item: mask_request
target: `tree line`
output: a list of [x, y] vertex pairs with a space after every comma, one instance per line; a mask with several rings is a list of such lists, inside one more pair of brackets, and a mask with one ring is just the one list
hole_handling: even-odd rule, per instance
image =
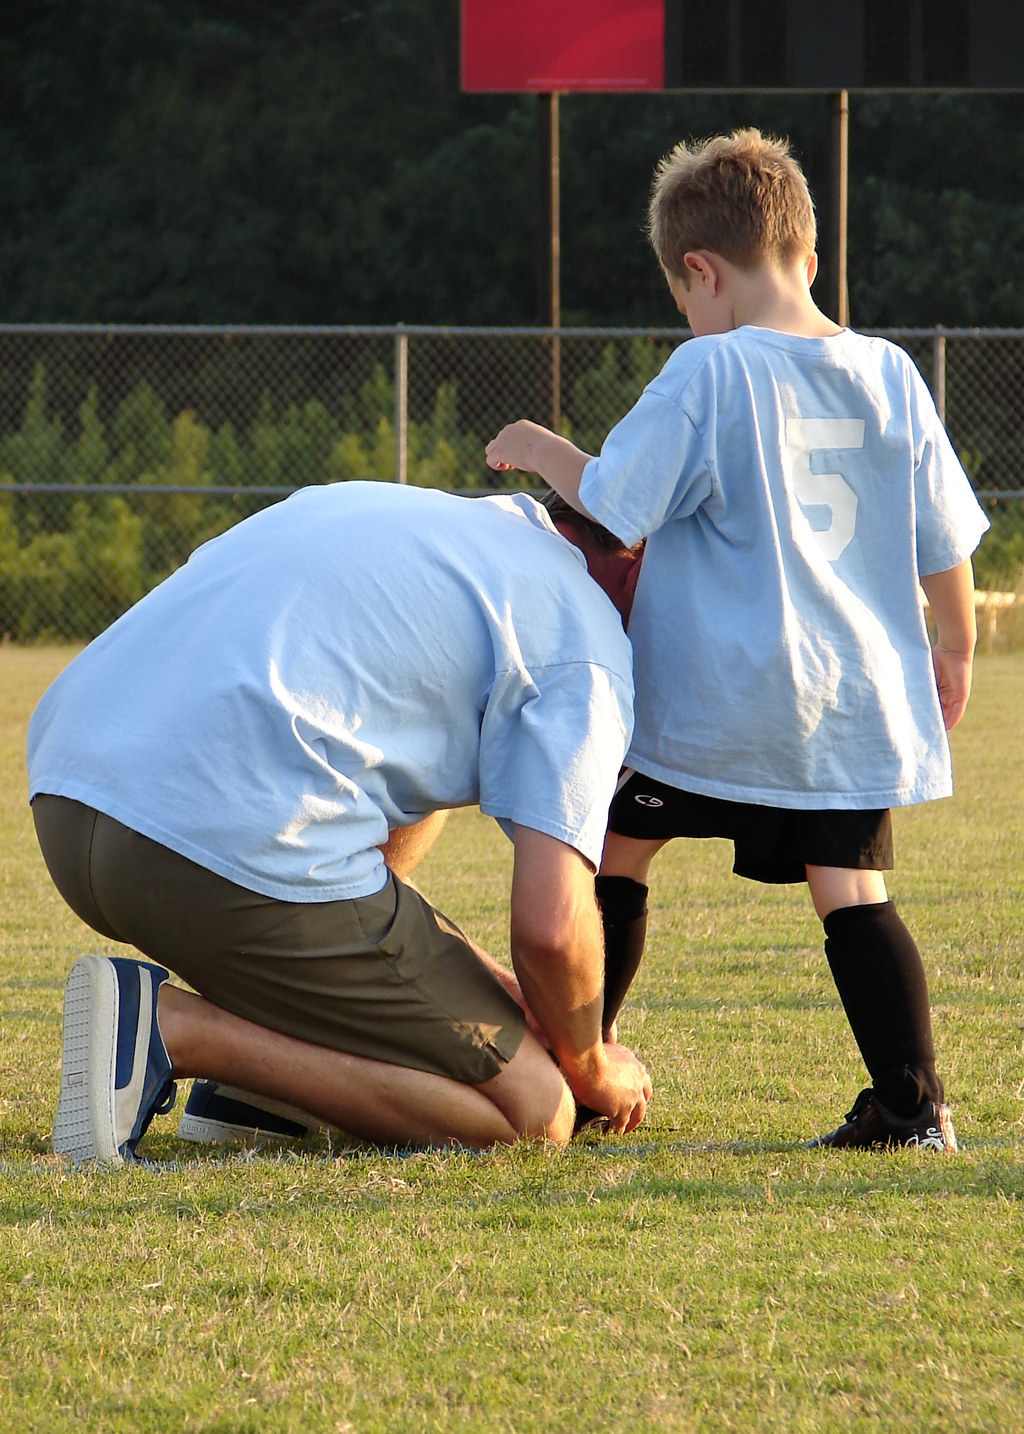
[[[0, 320], [10, 322], [362, 323], [525, 324], [544, 319], [538, 308], [539, 190], [537, 102], [533, 96], [460, 94], [457, 0], [35, 0], [2, 8], [0, 30]], [[858, 327], [1024, 325], [1023, 197], [1024, 105], [1021, 95], [854, 95], [851, 100], [849, 268], [852, 323]], [[791, 137], [819, 196], [828, 191], [830, 139], [826, 100], [822, 96], [572, 95], [562, 101], [562, 307], [567, 324], [662, 325], [672, 315], [642, 231], [652, 166], [678, 139], [750, 123]]]

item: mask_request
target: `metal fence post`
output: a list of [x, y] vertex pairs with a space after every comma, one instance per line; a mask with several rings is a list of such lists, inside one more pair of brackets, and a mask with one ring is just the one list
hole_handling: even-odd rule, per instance
[[408, 337], [403, 324], [398, 324], [395, 335], [395, 476], [398, 483], [403, 484], [407, 482], [408, 432]]

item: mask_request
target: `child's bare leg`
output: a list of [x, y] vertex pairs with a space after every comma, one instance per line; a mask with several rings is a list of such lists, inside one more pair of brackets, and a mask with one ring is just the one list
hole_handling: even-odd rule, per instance
[[558, 1069], [528, 1030], [514, 1058], [492, 1079], [476, 1087], [437, 1075], [324, 1048], [259, 1026], [218, 1007], [196, 995], [166, 983], [160, 988], [158, 1008], [160, 1028], [176, 1077], [203, 1076], [293, 1105], [348, 1133], [380, 1144], [417, 1145], [455, 1143], [478, 1149], [528, 1136], [543, 1136], [562, 1144], [571, 1137], [575, 1112], [572, 1097]]
[[884, 875], [881, 871], [808, 866], [806, 870], [807, 880], [816, 913], [822, 921], [832, 911], [847, 907], [883, 903], [888, 899]]
[[601, 875], [625, 877], [641, 883], [646, 883], [653, 858], [668, 841], [661, 839], [638, 839], [609, 832], [606, 837], [600, 870]]

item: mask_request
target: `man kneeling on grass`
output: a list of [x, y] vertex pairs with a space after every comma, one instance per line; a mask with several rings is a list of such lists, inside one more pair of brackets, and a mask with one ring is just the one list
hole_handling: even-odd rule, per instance
[[[29, 791], [42, 852], [61, 895], [89, 926], [161, 963], [86, 955], [74, 963], [66, 984], [61, 1086], [52, 1139], [56, 1151], [76, 1159], [129, 1160], [153, 1116], [172, 1107], [176, 1077], [197, 1076], [180, 1133], [224, 1133], [214, 1116], [221, 1082], [249, 1095], [223, 1118], [229, 1128], [267, 1127], [281, 1102], [358, 1137], [388, 1145], [456, 1143], [479, 1148], [524, 1137], [571, 1138], [578, 1100], [623, 1133], [642, 1121], [652, 1085], [634, 1054], [602, 1038], [602, 933], [593, 889], [610, 799], [631, 730], [631, 656], [624, 629], [640, 559], [590, 522], [550, 515], [528, 496], [471, 499], [368, 482], [307, 489], [211, 541], [77, 657], [45, 693], [28, 727]], [[479, 803], [514, 839], [510, 918], [512, 973], [501, 970], [402, 879], [435, 835], [446, 809]], [[169, 984], [168, 968], [194, 989]]]

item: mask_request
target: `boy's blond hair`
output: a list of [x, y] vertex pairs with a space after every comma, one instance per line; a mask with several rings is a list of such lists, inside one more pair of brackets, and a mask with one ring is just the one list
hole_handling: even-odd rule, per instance
[[648, 214], [648, 233], [657, 258], [667, 274], [687, 280], [683, 257], [688, 251], [703, 249], [719, 255], [740, 269], [749, 270], [766, 261], [786, 265], [808, 257], [815, 251], [816, 229], [813, 205], [803, 172], [791, 153], [788, 141], [761, 134], [757, 129], [749, 128], [690, 144], [682, 141], [657, 165]]

